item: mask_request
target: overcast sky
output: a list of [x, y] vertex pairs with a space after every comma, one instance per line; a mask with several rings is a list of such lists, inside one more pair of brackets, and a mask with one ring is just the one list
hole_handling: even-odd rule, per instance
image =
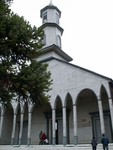
[[[62, 50], [66, 52], [67, 54], [73, 58], [73, 60], [71, 63], [82, 67], [95, 72], [113, 79], [113, 54], [112, 56], [113, 50], [113, 0], [52, 0], [52, 3], [56, 6], [61, 10], [62, 14], [61, 13], [60, 25], [64, 30], [64, 32], [62, 36]], [[14, 0], [12, 7], [11, 7], [13, 11], [21, 16], [24, 16], [25, 19], [31, 23], [31, 25], [36, 25], [38, 28], [42, 23], [42, 21], [40, 17], [40, 10], [44, 7], [50, 3], [50, 0]]]

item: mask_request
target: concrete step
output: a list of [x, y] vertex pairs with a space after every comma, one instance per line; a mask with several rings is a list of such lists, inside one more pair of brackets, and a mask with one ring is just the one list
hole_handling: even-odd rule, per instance
[[[16, 145], [13, 146], [9, 145], [0, 145], [0, 150], [92, 150], [92, 148], [90, 144], [82, 144], [78, 145], [74, 146], [76, 145], [65, 145], [67, 146], [59, 145], [54, 145], [56, 146], [48, 145], [29, 145], [31, 146], [23, 145], [20, 146]], [[103, 150], [102, 146], [103, 145], [99, 144], [98, 143], [97, 150]], [[111, 144], [109, 144], [109, 150], [113, 150], [113, 143]]]

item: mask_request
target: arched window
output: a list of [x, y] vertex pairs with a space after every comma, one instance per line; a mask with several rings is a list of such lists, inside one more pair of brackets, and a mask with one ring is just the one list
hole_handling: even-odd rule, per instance
[[46, 11], [43, 15], [43, 23], [47, 22], [47, 13]]
[[59, 24], [59, 15], [60, 14], [56, 13], [56, 23]]
[[56, 45], [61, 48], [61, 37], [58, 35], [57, 34], [56, 41]]
[[46, 45], [46, 34], [44, 34], [42, 42], [42, 44]]

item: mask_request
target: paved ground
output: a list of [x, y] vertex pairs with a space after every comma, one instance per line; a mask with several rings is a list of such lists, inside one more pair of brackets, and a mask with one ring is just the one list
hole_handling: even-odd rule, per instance
[[[71, 145], [64, 146], [62, 145], [53, 146], [51, 145], [42, 145], [44, 146], [38, 145], [29, 145], [31, 146], [24, 145], [20, 146], [16, 145], [15, 146], [7, 145], [0, 145], [0, 150], [92, 150], [92, 148], [90, 144], [81, 144], [79, 145], [75, 145], [77, 146]], [[97, 146], [97, 150], [103, 150], [102, 145], [100, 144]], [[110, 144], [109, 146], [109, 150], [113, 150], [113, 144]]]

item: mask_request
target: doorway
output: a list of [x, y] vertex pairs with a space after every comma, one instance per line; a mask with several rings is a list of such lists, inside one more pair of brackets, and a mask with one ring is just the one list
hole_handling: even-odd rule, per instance
[[57, 119], [56, 122], [56, 144], [63, 144], [63, 124], [62, 119]]
[[[101, 136], [102, 138], [100, 123], [99, 113], [91, 113], [92, 115], [92, 126], [93, 130], [92, 128], [93, 132], [94, 137], [95, 136], [99, 143], [101, 143]], [[104, 113], [104, 117], [105, 129], [105, 134], [108, 138], [111, 143], [112, 141], [112, 137], [113, 139], [112, 134], [111, 122], [110, 118], [109, 111], [105, 111]]]

